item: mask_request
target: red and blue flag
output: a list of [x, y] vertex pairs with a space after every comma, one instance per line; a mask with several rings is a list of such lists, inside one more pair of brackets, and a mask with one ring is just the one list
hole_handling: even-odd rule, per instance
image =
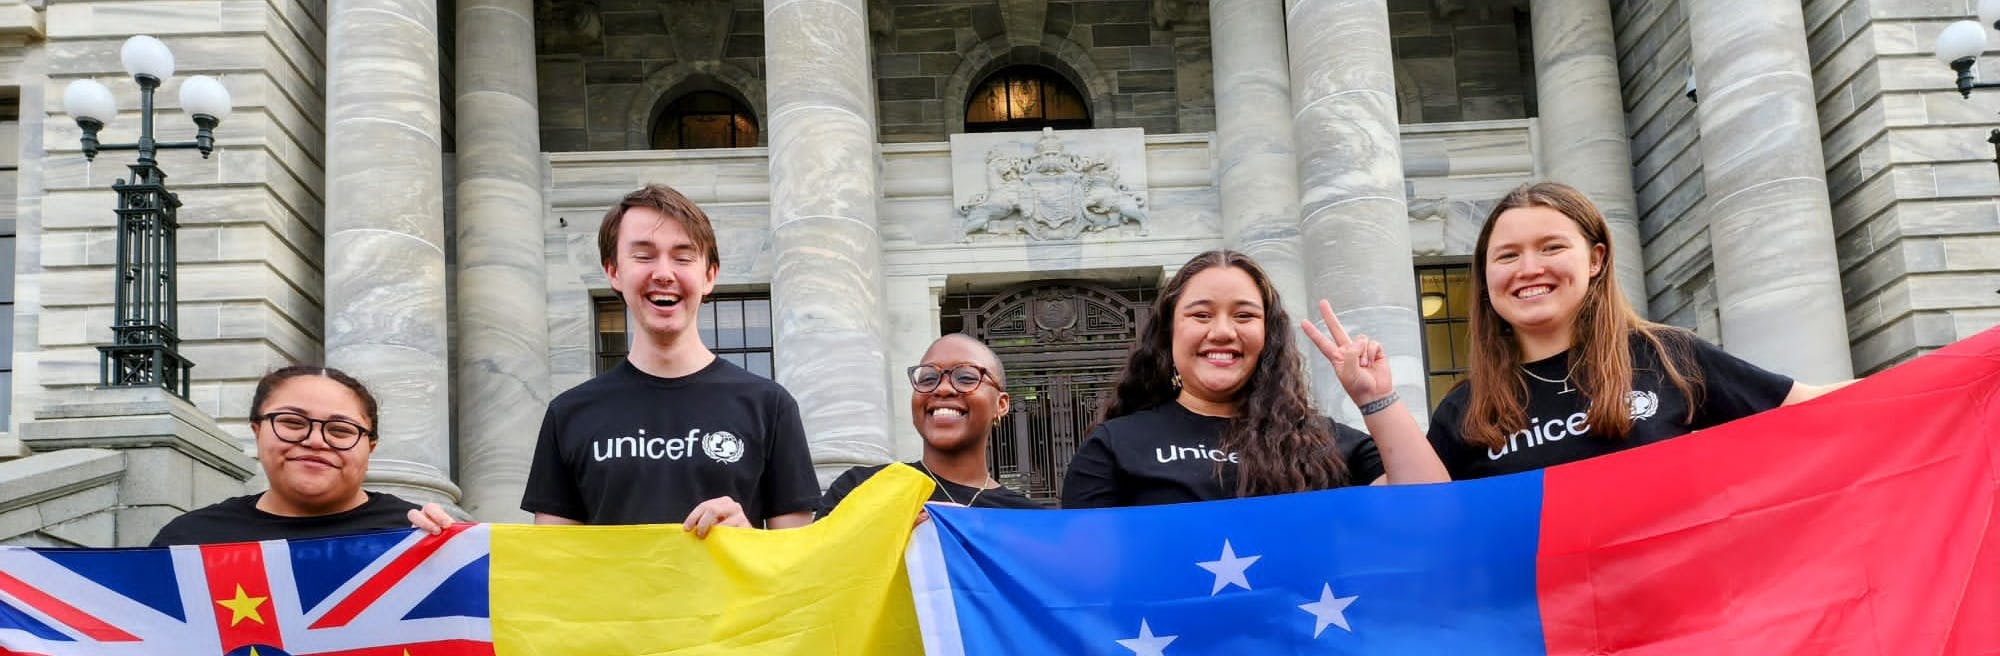
[[489, 527], [461, 524], [436, 537], [413, 531], [392, 531], [337, 538], [142, 549], [52, 549], [0, 546], [0, 656], [156, 656], [160, 655], [295, 656], [489, 656], [493, 653], [488, 608]]
[[1172, 506], [1054, 512], [935, 507], [909, 549], [908, 566], [928, 655], [1014, 654], [1627, 654], [2000, 655], [2000, 330], [1993, 330], [1809, 402], [1649, 446], [1532, 473], [1449, 484], [1363, 488]]

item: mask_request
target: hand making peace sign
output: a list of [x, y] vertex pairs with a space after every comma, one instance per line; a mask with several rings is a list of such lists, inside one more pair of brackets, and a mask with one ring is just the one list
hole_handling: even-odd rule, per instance
[[1307, 336], [1332, 365], [1338, 379], [1352, 401], [1358, 405], [1379, 399], [1393, 392], [1394, 386], [1390, 367], [1380, 343], [1362, 334], [1351, 339], [1326, 300], [1321, 300], [1317, 306], [1329, 332], [1324, 334], [1309, 319], [1300, 322]]

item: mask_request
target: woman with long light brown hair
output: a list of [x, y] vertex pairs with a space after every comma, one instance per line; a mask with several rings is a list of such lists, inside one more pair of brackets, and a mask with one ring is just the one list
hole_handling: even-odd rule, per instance
[[1812, 399], [1846, 383], [1818, 386], [1802, 384], [1732, 356], [1683, 329], [1645, 321], [1633, 310], [1617, 285], [1608, 229], [1600, 212], [1580, 191], [1560, 183], [1546, 182], [1516, 187], [1493, 208], [1475, 244], [1472, 278], [1482, 285], [1472, 305], [1470, 378], [1447, 395], [1433, 414], [1429, 437], [1454, 479], [1468, 479], [1534, 470], [1663, 440], [1773, 408]]

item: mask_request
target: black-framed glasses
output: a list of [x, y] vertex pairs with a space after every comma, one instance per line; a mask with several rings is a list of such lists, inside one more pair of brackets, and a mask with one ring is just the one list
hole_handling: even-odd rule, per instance
[[[921, 393], [932, 393], [948, 378], [952, 388], [962, 394], [968, 394], [976, 390], [984, 378], [991, 378], [991, 374], [985, 368], [970, 364], [963, 364], [947, 369], [928, 364], [920, 364], [908, 368], [909, 379], [914, 391]], [[999, 381], [995, 380], [996, 388]]]
[[275, 437], [287, 443], [302, 443], [308, 439], [315, 428], [320, 430], [327, 445], [334, 450], [347, 450], [356, 446], [362, 439], [371, 435], [371, 431], [354, 422], [340, 419], [314, 419], [295, 412], [270, 412], [259, 418], [266, 422]]

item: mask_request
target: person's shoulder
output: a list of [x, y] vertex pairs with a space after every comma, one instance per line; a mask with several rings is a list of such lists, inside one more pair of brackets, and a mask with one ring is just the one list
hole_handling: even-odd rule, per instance
[[1455, 383], [1440, 400], [1431, 413], [1432, 418], [1440, 416], [1457, 416], [1462, 414], [1470, 399], [1472, 383], [1469, 377]]
[[789, 391], [774, 380], [751, 372], [727, 360], [717, 358], [713, 364], [694, 375], [703, 388], [714, 390], [725, 389], [732, 395], [744, 395], [767, 400], [795, 403]]
[[1126, 433], [1137, 432], [1132, 429], [1149, 429], [1163, 423], [1170, 423], [1175, 417], [1175, 403], [1171, 401], [1165, 403], [1105, 420], [1099, 423], [1099, 428], [1111, 432], [1122, 432]]
[[890, 464], [879, 464], [875, 465], [860, 465], [851, 467], [835, 478], [835, 484], [845, 482], [851, 486], [857, 486], [887, 468]]
[[182, 514], [171, 519], [158, 530], [151, 544], [155, 546], [168, 546], [180, 544], [196, 544], [204, 541], [213, 527], [238, 525], [256, 518], [255, 503], [261, 492], [229, 498]]
[[1041, 509], [1048, 508], [1044, 504], [1037, 502], [1009, 486], [1003, 484], [998, 487], [986, 490], [980, 500], [984, 502], [990, 502], [990, 507], [1001, 508], [1026, 509]]
[[552, 398], [548, 406], [551, 413], [564, 411], [591, 400], [601, 398], [608, 392], [615, 392], [631, 388], [633, 380], [630, 372], [625, 370], [632, 365], [624, 361], [614, 367], [564, 391]]
[[379, 512], [389, 512], [402, 513], [412, 510], [422, 509], [420, 505], [386, 492], [365, 491], [369, 498], [365, 505], [372, 510]]

